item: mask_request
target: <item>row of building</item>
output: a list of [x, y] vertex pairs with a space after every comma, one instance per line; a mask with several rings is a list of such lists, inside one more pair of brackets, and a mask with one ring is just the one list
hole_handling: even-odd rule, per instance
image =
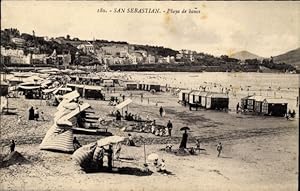
[[43, 54], [39, 54], [31, 53], [25, 54], [23, 49], [7, 49], [2, 46], [1, 47], [1, 63], [8, 64], [52, 64], [69, 65], [71, 62], [71, 57], [70, 53], [66, 54], [58, 55], [55, 49], [51, 55]]
[[[192, 62], [196, 59], [193, 57], [197, 54], [195, 51], [187, 50], [182, 50], [175, 56], [168, 56], [164, 57], [159, 55], [152, 55], [144, 50], [136, 50], [134, 45], [130, 45], [126, 43], [108, 43], [103, 42], [99, 43], [96, 41], [83, 41], [76, 38], [71, 39], [68, 35], [67, 38], [63, 37], [52, 38], [50, 39], [46, 37], [43, 39], [47, 41], [52, 41], [56, 42], [60, 44], [69, 44], [75, 47], [80, 50], [86, 54], [97, 58], [101, 64], [109, 65], [120, 64], [157, 64], [168, 63], [173, 64], [182, 59], [192, 61]], [[59, 65], [67, 65], [71, 63], [70, 54], [62, 55], [57, 55], [56, 52], [51, 55], [42, 54], [38, 54], [39, 51], [29, 51], [33, 53], [28, 54], [24, 54], [23, 48], [25, 47], [26, 43], [25, 39], [12, 37], [10, 41], [17, 45], [18, 49], [7, 49], [1, 46], [1, 55], [6, 58], [0, 59], [5, 63], [31, 64], [44, 63], [46, 64], [59, 63]]]

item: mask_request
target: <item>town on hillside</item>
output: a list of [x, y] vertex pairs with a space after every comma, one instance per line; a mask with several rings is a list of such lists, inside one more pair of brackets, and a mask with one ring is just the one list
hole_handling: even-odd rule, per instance
[[250, 57], [245, 59], [231, 55], [223, 55], [219, 57], [204, 53], [191, 50], [175, 50], [159, 46], [155, 46], [131, 44], [126, 42], [101, 40], [96, 39], [92, 40], [83, 40], [69, 35], [58, 37], [37, 36], [33, 30], [32, 34], [22, 33], [17, 29], [10, 28], [1, 30], [1, 67], [18, 66], [49, 66], [62, 67], [66, 68], [79, 66], [86, 69], [101, 71], [111, 70], [134, 71], [186, 71], [190, 72], [194, 71], [199, 72], [205, 71], [220, 72], [243, 71], [244, 72], [281, 72], [298, 73], [299, 69], [294, 66], [283, 62], [277, 63], [271, 58]]

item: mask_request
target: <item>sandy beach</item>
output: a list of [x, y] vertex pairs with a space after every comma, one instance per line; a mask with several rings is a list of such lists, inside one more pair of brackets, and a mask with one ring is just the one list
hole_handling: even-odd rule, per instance
[[[18, 107], [18, 114], [23, 117], [21, 123], [17, 125], [17, 117], [12, 115], [8, 116], [1, 115], [1, 155], [7, 155], [10, 138], [16, 141], [16, 150], [29, 160], [29, 164], [14, 165], [0, 169], [1, 179], [0, 190], [120, 190], [182, 190], [186, 189], [193, 190], [296, 190], [298, 186], [298, 118], [288, 121], [284, 118], [264, 117], [204, 110], [192, 111], [177, 103], [178, 97], [168, 93], [157, 93], [153, 95], [143, 91], [144, 98], [142, 103], [139, 91], [125, 92], [118, 92], [126, 95], [133, 94], [133, 102], [127, 109], [132, 113], [139, 113], [144, 119], [148, 114], [150, 119], [155, 119], [159, 125], [166, 125], [168, 120], [171, 119], [174, 127], [172, 137], [158, 137], [151, 134], [134, 132], [132, 134], [139, 147], [122, 146], [120, 161], [115, 161], [114, 166], [125, 170], [121, 173], [91, 173], [87, 174], [79, 169], [73, 162], [70, 154], [59, 153], [39, 150], [38, 145], [53, 122], [53, 116], [56, 111], [55, 107], [46, 105], [45, 101], [35, 100], [26, 100], [22, 97], [10, 100], [10, 107]], [[161, 150], [168, 143], [174, 144], [173, 149], [178, 148], [183, 133], [178, 129], [186, 125], [190, 127], [188, 147], [195, 146], [195, 139], [199, 137], [202, 141], [202, 147], [207, 150], [195, 156], [178, 156]], [[148, 161], [153, 174], [146, 174], [142, 171], [144, 160], [144, 148], [141, 140], [146, 142], [146, 154], [155, 153], [165, 159], [167, 169], [172, 174], [164, 175], [155, 171], [152, 164]], [[115, 109], [106, 101], [84, 100], [92, 105], [95, 114], [111, 121], [112, 117], [106, 115]], [[46, 121], [27, 121], [27, 110], [32, 105], [45, 113]], [[103, 136], [83, 135], [75, 135], [82, 144], [90, 143], [101, 138]], [[108, 131], [116, 135], [127, 136], [128, 132], [124, 132], [110, 124]], [[216, 144], [221, 141], [224, 148], [221, 157], [217, 158]], [[163, 106], [166, 112], [166, 116], [161, 118], [158, 111], [160, 106]]]

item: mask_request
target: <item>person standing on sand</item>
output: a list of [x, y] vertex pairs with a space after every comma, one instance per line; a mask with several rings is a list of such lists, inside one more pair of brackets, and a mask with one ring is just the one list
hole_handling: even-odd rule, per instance
[[236, 113], [239, 113], [239, 101], [236, 107]]
[[171, 134], [173, 126], [170, 120], [169, 121], [167, 125], [168, 131], [168, 135], [171, 136]]
[[221, 142], [219, 142], [217, 146], [218, 156], [219, 157], [222, 151], [223, 147]]
[[10, 151], [11, 153], [14, 152], [15, 148], [15, 144], [14, 140], [11, 140], [11, 142], [9, 146], [10, 147]]
[[181, 142], [179, 148], [186, 148], [188, 136], [187, 131], [186, 129], [183, 134]]
[[163, 114], [164, 110], [162, 106], [161, 106], [159, 110], [160, 116], [161, 117], [163, 117]]
[[29, 110], [29, 120], [34, 120], [34, 109], [32, 106]]

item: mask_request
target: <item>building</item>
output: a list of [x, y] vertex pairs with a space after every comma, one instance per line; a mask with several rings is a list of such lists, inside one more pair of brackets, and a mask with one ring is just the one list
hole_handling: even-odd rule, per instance
[[84, 53], [89, 54], [93, 54], [95, 53], [95, 49], [93, 45], [89, 42], [85, 43], [84, 43], [77, 46], [77, 48], [83, 51]]
[[130, 54], [131, 56], [135, 57], [136, 63], [140, 64], [143, 63], [144, 59], [143, 54], [139, 52], [134, 52]]
[[11, 41], [17, 45], [18, 46], [23, 46], [24, 45], [26, 41], [24, 39], [20, 38], [13, 37], [15, 38], [11, 38]]
[[149, 55], [148, 56], [146, 60], [146, 63], [149, 64], [155, 64], [155, 56]]
[[194, 51], [182, 49], [182, 50], [179, 51], [179, 54], [176, 55], [176, 59], [178, 60], [183, 59], [190, 60], [188, 61], [194, 62], [195, 60], [195, 56], [197, 53], [198, 52]]
[[120, 57], [122, 53], [123, 56], [124, 55], [126, 51], [127, 54], [129, 50], [128, 45], [120, 45], [116, 44], [118, 45], [106, 46], [101, 47], [101, 48], [105, 55], [111, 55], [115, 57], [117, 56]]
[[30, 64], [31, 62], [31, 54], [25, 55], [23, 50], [21, 49], [7, 49], [1, 46], [1, 56], [9, 57], [9, 62], [15, 64]]

